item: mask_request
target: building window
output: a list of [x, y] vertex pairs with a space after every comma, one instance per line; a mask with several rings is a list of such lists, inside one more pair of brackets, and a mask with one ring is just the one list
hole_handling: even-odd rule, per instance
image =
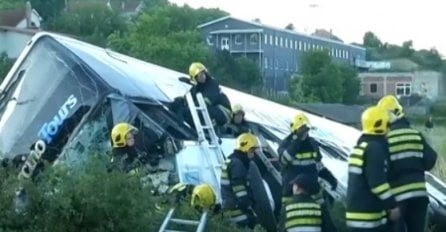
[[269, 39], [270, 45], [273, 45], [273, 36], [271, 35], [269, 35]]
[[289, 66], [288, 61], [285, 61], [285, 70], [288, 71], [289, 70]]
[[313, 50], [316, 50], [316, 45], [314, 43], [312, 46]]
[[267, 45], [268, 43], [268, 35], [266, 34], [264, 34], [264, 44]]
[[268, 67], [268, 59], [266, 56], [264, 59], [264, 69], [267, 69]]
[[350, 52], [346, 51], [346, 59], [349, 59], [349, 53]]
[[302, 48], [302, 41], [299, 41], [299, 49], [301, 52]]
[[238, 34], [234, 36], [236, 37], [234, 38], [236, 46], [237, 45], [242, 45], [243, 44], [243, 40], [242, 35]]
[[275, 36], [275, 46], [279, 46], [278, 40], [279, 42], [279, 40], [277, 36]]
[[279, 64], [278, 59], [275, 59], [275, 69], [277, 70], [279, 66]]
[[294, 43], [293, 42], [295, 41], [291, 40], [290, 41], [290, 49], [293, 49], [294, 47]]
[[250, 44], [253, 45], [257, 45], [259, 41], [259, 38], [257, 34], [251, 34], [250, 37]]
[[285, 38], [285, 47], [288, 48], [288, 40], [289, 39]]
[[375, 83], [371, 84], [370, 85], [370, 93], [376, 93], [377, 91], [377, 84]]
[[410, 96], [411, 94], [411, 83], [396, 83], [395, 90], [396, 95], [401, 96]]
[[280, 37], [280, 47], [283, 47], [283, 39], [284, 38]]

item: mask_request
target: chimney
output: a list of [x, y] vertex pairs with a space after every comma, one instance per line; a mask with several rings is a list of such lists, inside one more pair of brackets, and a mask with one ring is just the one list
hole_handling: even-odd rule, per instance
[[30, 1], [27, 1], [26, 4], [25, 12], [26, 24], [26, 28], [30, 28], [31, 27], [31, 23], [32, 7]]

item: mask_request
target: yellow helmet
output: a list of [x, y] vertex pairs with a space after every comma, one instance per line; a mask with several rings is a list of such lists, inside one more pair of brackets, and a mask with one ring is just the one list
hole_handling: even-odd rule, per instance
[[404, 117], [403, 108], [396, 97], [392, 95], [388, 95], [381, 98], [377, 105], [385, 110], [389, 111], [398, 118]]
[[197, 82], [197, 75], [203, 71], [207, 71], [206, 67], [201, 63], [197, 62], [195, 62], [191, 64], [189, 68], [189, 74], [193, 82]]
[[244, 112], [243, 108], [241, 104], [236, 104], [232, 106], [232, 110], [233, 114], [237, 114], [239, 112], [243, 112], [244, 114]]
[[303, 113], [298, 113], [294, 118], [293, 123], [291, 125], [291, 131], [294, 132], [295, 132], [303, 126], [309, 124], [309, 120], [307, 116]]
[[244, 133], [240, 135], [239, 135], [237, 139], [236, 149], [246, 153], [253, 149], [255, 149], [260, 146], [259, 145], [257, 138], [254, 134], [250, 133]]
[[390, 117], [388, 112], [382, 108], [381, 108], [377, 106], [373, 106], [366, 109], [362, 114], [361, 120], [362, 124], [362, 132], [365, 134], [379, 135], [383, 135], [387, 133], [389, 129], [389, 123]]
[[112, 143], [113, 148], [125, 147], [127, 144], [127, 140], [126, 136], [131, 132], [133, 133], [137, 133], [138, 131], [138, 129], [128, 123], [117, 123], [113, 128], [111, 133]]
[[192, 194], [191, 205], [193, 208], [204, 209], [209, 209], [216, 205], [216, 201], [217, 201], [215, 192], [210, 184], [201, 184], [196, 186], [193, 190]]

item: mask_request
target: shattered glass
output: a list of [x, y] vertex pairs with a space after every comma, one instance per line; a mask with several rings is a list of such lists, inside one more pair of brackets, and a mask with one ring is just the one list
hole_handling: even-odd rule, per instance
[[[20, 154], [27, 154], [31, 145], [40, 137], [56, 149], [57, 145], [63, 144], [67, 137], [64, 133], [69, 133], [66, 127], [71, 125], [63, 125], [63, 122], [75, 114], [81, 118], [71, 118], [72, 126], [78, 123], [97, 97], [99, 86], [97, 82], [92, 80], [94, 74], [77, 58], [51, 39], [41, 38], [34, 46], [14, 75], [14, 80], [2, 93], [3, 99], [0, 106], [0, 148], [2, 153], [8, 156], [14, 156]], [[60, 140], [52, 140], [60, 132], [62, 136]]]

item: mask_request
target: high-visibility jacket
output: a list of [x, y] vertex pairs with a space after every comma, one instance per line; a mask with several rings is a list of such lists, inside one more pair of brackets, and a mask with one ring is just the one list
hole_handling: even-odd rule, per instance
[[222, 208], [230, 217], [232, 222], [240, 222], [248, 219], [248, 211], [252, 211], [252, 195], [248, 187], [248, 177], [249, 163], [250, 161], [246, 153], [244, 153], [236, 149], [233, 154], [230, 155], [228, 160], [222, 169], [221, 180]]
[[[292, 197], [292, 188], [290, 182], [300, 174], [306, 174], [312, 181], [312, 189], [308, 190], [310, 194], [315, 194], [319, 193], [319, 189], [318, 178], [320, 177], [328, 182], [334, 189], [338, 183], [336, 179], [329, 170], [325, 168], [320, 159], [322, 159], [317, 142], [309, 136], [305, 139], [303, 141], [296, 138], [294, 134], [291, 134], [283, 140], [279, 147], [278, 152], [282, 166], [282, 181], [283, 197]], [[285, 199], [282, 201], [286, 201], [290, 199]], [[318, 199], [322, 201], [322, 198]]]
[[409, 122], [404, 118], [395, 121], [391, 126], [391, 129], [387, 136], [389, 145], [390, 156], [389, 177], [389, 182], [392, 188], [392, 191], [397, 201], [401, 201], [416, 197], [427, 197], [427, 192], [425, 184], [425, 176], [424, 172], [431, 170], [434, 166], [437, 158], [437, 154], [425, 140], [420, 132], [411, 128]]
[[290, 232], [305, 232], [309, 231], [314, 232], [321, 232], [323, 223], [321, 205], [315, 202], [311, 196], [307, 194], [303, 193], [294, 196], [292, 201], [285, 204], [286, 217], [285, 226], [285, 231]]
[[387, 141], [384, 135], [361, 135], [349, 158], [349, 170], [346, 205], [346, 222], [348, 227], [362, 229], [379, 229], [387, 224], [387, 211], [396, 207], [396, 202], [392, 194], [387, 178], [387, 167], [389, 154], [387, 145]]

